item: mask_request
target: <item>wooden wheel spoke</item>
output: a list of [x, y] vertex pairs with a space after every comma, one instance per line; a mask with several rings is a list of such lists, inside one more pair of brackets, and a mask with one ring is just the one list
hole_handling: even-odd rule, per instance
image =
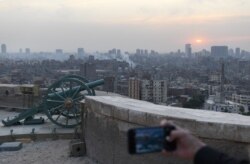
[[78, 125], [79, 123], [79, 122], [77, 114], [77, 108], [73, 108], [75, 109], [74, 112], [75, 110], [74, 115], [75, 119]]
[[65, 98], [66, 96], [67, 98], [67, 96], [64, 89], [62, 85], [60, 87]]
[[47, 102], [51, 102], [60, 103], [64, 103], [64, 101], [56, 100], [54, 100], [48, 99]]
[[61, 117], [62, 113], [61, 111], [60, 113], [57, 117], [55, 121], [59, 121], [57, 120]]
[[69, 116], [69, 110], [67, 110], [66, 123], [66, 125], [68, 125], [68, 121], [69, 119], [68, 114]]
[[53, 112], [58, 109], [62, 107], [63, 105], [64, 104], [60, 105], [51, 109], [50, 112]]

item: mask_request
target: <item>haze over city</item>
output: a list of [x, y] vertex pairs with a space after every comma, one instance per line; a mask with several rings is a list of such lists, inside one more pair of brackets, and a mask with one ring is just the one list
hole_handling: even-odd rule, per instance
[[0, 0], [0, 20], [1, 24], [0, 33], [0, 43], [7, 43], [9, 52], [17, 52], [20, 48], [29, 47], [33, 51], [53, 51], [57, 48], [62, 48], [66, 51], [74, 51], [78, 47], [83, 47], [88, 51], [105, 51], [111, 48], [116, 47], [124, 50], [133, 51], [137, 48], [154, 49], [161, 52], [175, 51], [180, 48], [184, 49], [183, 45], [186, 43], [191, 43], [194, 50], [200, 50], [204, 48], [208, 48], [212, 45], [227, 45], [232, 48], [239, 47], [248, 50], [250, 49], [248, 44], [250, 40], [249, 28], [250, 26], [250, 1], [244, 0], [162, 0], [155, 1], [147, 0], [139, 0], [135, 1], [129, 0], [106, 0], [104, 1], [94, 0], [12, 0]]

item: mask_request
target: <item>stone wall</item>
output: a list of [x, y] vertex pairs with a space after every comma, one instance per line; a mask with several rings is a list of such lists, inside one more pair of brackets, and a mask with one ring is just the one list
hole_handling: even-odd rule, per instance
[[102, 164], [154, 164], [186, 164], [193, 163], [171, 157], [165, 157], [160, 153], [145, 155], [129, 155], [127, 149], [127, 133], [128, 129], [138, 127], [157, 126], [162, 119], [166, 119], [173, 120], [178, 125], [188, 129], [195, 135], [211, 146], [216, 148], [223, 152], [227, 153], [233, 156], [241, 158], [250, 158], [250, 117], [234, 114], [200, 110], [188, 109], [163, 106], [157, 105], [147, 102], [127, 98], [103, 96], [98, 96], [94, 97], [87, 97], [84, 110], [86, 111], [84, 126], [83, 128], [87, 151], [88, 156]]

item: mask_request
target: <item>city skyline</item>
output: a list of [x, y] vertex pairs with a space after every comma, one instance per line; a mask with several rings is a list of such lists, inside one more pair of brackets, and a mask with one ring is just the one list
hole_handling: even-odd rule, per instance
[[[12, 53], [28, 54], [37, 53], [54, 53], [58, 54], [69, 53], [75, 53], [80, 54], [91, 53], [89, 54], [96, 53], [108, 53], [112, 54], [113, 52], [114, 51], [120, 54], [125, 53], [129, 53], [134, 54], [132, 53], [140, 54], [142, 50], [142, 53], [143, 55], [145, 50], [145, 54], [149, 54], [153, 52], [157, 54], [160, 53], [160, 54], [177, 53], [182, 53], [187, 55], [188, 56], [195, 53], [205, 51], [211, 52], [212, 48], [215, 47], [227, 47], [228, 49], [228, 53], [232, 53], [239, 54], [243, 51], [247, 53], [250, 53], [250, 52], [240, 47], [230, 47], [227, 45], [212, 45], [208, 47], [204, 47], [203, 49], [195, 50], [193, 50], [193, 45], [189, 43], [187, 43], [181, 47], [174, 51], [167, 51], [161, 52], [157, 50], [153, 49], [149, 49], [145, 48], [146, 49], [137, 48], [133, 50], [129, 51], [124, 49], [116, 48], [107, 49], [103, 51], [96, 50], [92, 51], [92, 52], [87, 49], [86, 53], [85, 51], [86, 49], [82, 47], [76, 47], [73, 49], [69, 50], [62, 48], [56, 48], [49, 51], [39, 50], [41, 51], [35, 51], [29, 48], [20, 48], [17, 50], [11, 51], [7, 51], [9, 50], [8, 45], [4, 43], [0, 43], [0, 47], [1, 47], [0, 51], [0, 55], [2, 51], [3, 54]], [[202, 42], [201, 40], [197, 40], [196, 42]]]
[[233, 1], [235, 0], [227, 0], [227, 4], [222, 0], [170, 0], [166, 1], [162, 0], [156, 2], [141, 0], [136, 1], [126, 0], [120, 0], [119, 2], [112, 0], [101, 1], [95, 0], [89, 1], [71, 0], [56, 1], [42, 0], [0, 0], [0, 20], [1, 24], [0, 37], [0, 43], [7, 43], [9, 51], [17, 50], [22, 47], [28, 47], [35, 51], [54, 51], [54, 49], [62, 47], [67, 51], [75, 50], [78, 47], [87, 47], [91, 52], [96, 50], [103, 51], [115, 47], [131, 51], [137, 48], [148, 49], [154, 49], [160, 52], [166, 52], [175, 51], [187, 43], [192, 44], [192, 48], [196, 51], [214, 45], [227, 45], [234, 48], [239, 47], [243, 49], [250, 50], [248, 44], [250, 40], [250, 35], [248, 30], [250, 25], [249, 16], [250, 18], [250, 2], [245, 0]]

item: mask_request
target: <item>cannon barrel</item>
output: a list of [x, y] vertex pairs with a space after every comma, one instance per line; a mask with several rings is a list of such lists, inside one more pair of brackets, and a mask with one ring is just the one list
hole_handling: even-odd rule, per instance
[[86, 86], [83, 86], [85, 85], [78, 86], [73, 87], [72, 89], [68, 89], [63, 91], [57, 91], [53, 93], [48, 94], [48, 97], [53, 98], [57, 98], [55, 97], [61, 96], [65, 94], [67, 95], [69, 94], [73, 94], [77, 91], [78, 93], [78, 91], [82, 91], [86, 90], [86, 87], [87, 86], [88, 88], [92, 89], [96, 87], [104, 84], [104, 79], [99, 79], [101, 80], [92, 81], [94, 82], [85, 83], [85, 84]]

